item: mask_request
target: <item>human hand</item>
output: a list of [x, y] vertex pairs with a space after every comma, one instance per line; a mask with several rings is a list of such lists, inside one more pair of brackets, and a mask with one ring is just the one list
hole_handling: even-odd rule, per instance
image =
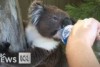
[[70, 35], [68, 39], [68, 41], [69, 43], [73, 41], [73, 43], [78, 42], [83, 43], [87, 45], [92, 47], [93, 44], [97, 36], [97, 39], [100, 39], [99, 35], [98, 37], [97, 35], [99, 30], [100, 33], [100, 23], [96, 20], [93, 18], [88, 18], [90, 19], [78, 20], [77, 22], [74, 26]]

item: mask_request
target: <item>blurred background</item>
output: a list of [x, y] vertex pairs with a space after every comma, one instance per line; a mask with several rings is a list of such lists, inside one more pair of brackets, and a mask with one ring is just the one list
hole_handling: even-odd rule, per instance
[[[67, 12], [68, 12], [70, 16], [77, 20], [77, 19], [81, 19], [91, 17], [93, 17], [99, 20], [100, 20], [100, 0], [43, 0], [43, 3], [49, 5], [54, 5]], [[23, 19], [27, 19], [27, 10], [30, 4], [33, 0], [19, 0], [20, 10], [21, 8], [22, 17]]]

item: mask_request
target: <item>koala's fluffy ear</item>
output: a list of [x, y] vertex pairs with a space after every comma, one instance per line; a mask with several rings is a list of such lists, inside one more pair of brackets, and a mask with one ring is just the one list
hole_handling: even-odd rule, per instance
[[44, 7], [42, 3], [43, 2], [39, 0], [35, 0], [30, 6], [28, 12], [28, 16], [29, 22], [30, 22], [35, 25], [39, 22], [39, 20], [42, 15], [44, 11]]

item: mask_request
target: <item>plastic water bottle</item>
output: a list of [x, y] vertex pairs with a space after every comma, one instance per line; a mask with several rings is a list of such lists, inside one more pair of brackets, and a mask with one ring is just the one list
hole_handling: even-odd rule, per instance
[[62, 29], [61, 34], [61, 39], [64, 44], [68, 43], [67, 42], [67, 40], [69, 36], [72, 29], [73, 25], [68, 25]]

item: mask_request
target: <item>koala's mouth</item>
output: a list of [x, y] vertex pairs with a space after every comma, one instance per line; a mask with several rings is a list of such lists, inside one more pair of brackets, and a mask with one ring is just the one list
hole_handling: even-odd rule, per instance
[[57, 31], [55, 35], [53, 37], [54, 39], [59, 40], [64, 42], [65, 36], [66, 38], [66, 40], [69, 35], [72, 29], [73, 25], [68, 25], [63, 28]]
[[55, 35], [56, 34], [58, 30], [56, 30], [52, 32], [51, 35]]
[[60, 41], [61, 41], [61, 33], [62, 29], [58, 30], [57, 31], [56, 29], [55, 34], [53, 37], [55, 40]]

